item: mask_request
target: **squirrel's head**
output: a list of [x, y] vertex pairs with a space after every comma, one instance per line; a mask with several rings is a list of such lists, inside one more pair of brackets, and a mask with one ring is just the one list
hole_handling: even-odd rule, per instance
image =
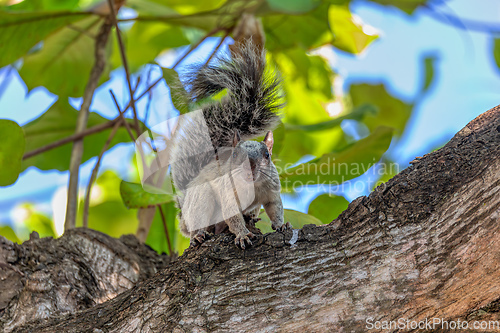
[[252, 141], [242, 141], [237, 130], [235, 132], [233, 143], [233, 149], [231, 159], [231, 163], [242, 170], [244, 179], [249, 182], [256, 182], [264, 180], [270, 176], [269, 167], [272, 163], [271, 159], [273, 143], [274, 143], [272, 131], [269, 131], [262, 142]]

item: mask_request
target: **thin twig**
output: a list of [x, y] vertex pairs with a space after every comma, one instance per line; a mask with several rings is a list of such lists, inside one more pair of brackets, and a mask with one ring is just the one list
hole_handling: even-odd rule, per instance
[[83, 227], [86, 228], [88, 227], [88, 218], [90, 201], [90, 197], [93, 183], [96, 179], [98, 171], [100, 166], [101, 160], [104, 154], [107, 150], [112, 140], [121, 126], [121, 122], [116, 122], [107, 139], [99, 155], [95, 165], [92, 171], [87, 187], [86, 194], [84, 202], [83, 219]]
[[121, 110], [117, 100], [116, 97], [111, 89], [109, 91], [111, 95], [117, 109], [119, 113], [119, 117], [123, 120], [124, 123], [128, 133], [132, 140], [135, 141], [136, 139], [129, 125], [124, 116], [124, 112], [122, 111]]
[[162, 208], [161, 205], [156, 206], [158, 207], [162, 221], [165, 234], [169, 250], [169, 255], [172, 255], [173, 253], [167, 226], [165, 216]]
[[[89, 79], [85, 88], [83, 98], [83, 102], [78, 115], [75, 134], [79, 134], [85, 130], [87, 126], [90, 105], [93, 98], [94, 92], [97, 87], [105, 67], [106, 61], [106, 47], [112, 25], [108, 19], [104, 21], [96, 38], [95, 47], [95, 62], [92, 68]], [[72, 150], [69, 169], [70, 173], [65, 224], [65, 230], [75, 228], [78, 203], [78, 194], [79, 172], [83, 154], [83, 139], [74, 141]]]
[[134, 96], [135, 94], [136, 93], [138, 88], [141, 81], [141, 77], [140, 75], [137, 79], [136, 84], [133, 90]]
[[24, 154], [23, 159], [24, 160], [34, 156], [50, 150], [71, 142], [80, 140], [85, 137], [93, 134], [98, 133], [113, 127], [116, 123], [121, 121], [121, 117], [118, 117], [106, 123], [94, 126], [76, 134], [67, 137], [54, 142], [42, 147], [35, 149]]
[[226, 34], [221, 39], [219, 43], [214, 50], [210, 55], [204, 66], [208, 66], [208, 65], [212, 59], [218, 51], [227, 37], [228, 37], [229, 33], [230, 32], [226, 32]]
[[[24, 154], [23, 159], [24, 160], [45, 152], [51, 150], [68, 143], [79, 140], [87, 136], [95, 134], [103, 131], [113, 127], [117, 122], [121, 122], [122, 118], [121, 115], [109, 121], [109, 122], [91, 127], [77, 134], [75, 134], [51, 143], [45, 146], [35, 149]], [[129, 122], [127, 121], [121, 124], [121, 126], [128, 126], [130, 131]], [[151, 86], [146, 92], [150, 89], [155, 86]], [[140, 97], [142, 98], [145, 94]]]
[[[143, 127], [142, 132], [146, 131], [147, 127], [147, 123], [149, 118], [150, 108], [152, 100], [153, 92], [151, 89], [148, 94], [148, 100], [146, 106], [145, 114], [143, 122]], [[146, 80], [146, 86], [148, 86], [150, 81], [151, 75], [151, 74], [153, 67], [151, 64], [149, 69]]]
[[[90, 202], [90, 197], [92, 186], [97, 177], [98, 172], [100, 165], [101, 160], [105, 152], [108, 150], [109, 146], [117, 131], [124, 123], [129, 131], [129, 134], [132, 134], [130, 130], [129, 125], [124, 117], [122, 112], [117, 104], [115, 98], [115, 103], [117, 107], [119, 113], [119, 117], [121, 121], [117, 121], [115, 125], [109, 135], [107, 140], [104, 145], [99, 155], [96, 163], [91, 174], [87, 188], [84, 202], [83, 221], [83, 227], [86, 228], [88, 227], [88, 218]], [[140, 80], [140, 76], [137, 81], [136, 85], [134, 89], [134, 94], [139, 86]], [[132, 140], [135, 141], [135, 138], [131, 135]], [[112, 94], [113, 98], [116, 97]]]
[[188, 51], [176, 62], [172, 68], [173, 69], [175, 69], [186, 57], [204, 41], [209, 37], [217, 33], [218, 32], [226, 29], [222, 27], [216, 27], [199, 40], [197, 43], [191, 45]]
[[132, 107], [133, 113], [133, 117], [137, 136], [141, 135], [140, 134], [140, 128], [134, 98], [132, 86], [130, 78], [130, 73], [127, 59], [123, 42], [121, 36], [116, 17], [116, 13], [114, 5], [114, 0], [108, 0], [109, 8], [110, 6], [111, 16], [115, 28], [121, 57], [124, 68], [126, 75], [127, 82], [130, 95], [130, 103]]
[[[188, 55], [207, 38], [218, 32], [222, 30], [227, 30], [223, 28], [216, 28], [203, 37], [200, 41], [195, 44], [191, 46], [187, 53], [186, 53], [176, 62], [172, 68], [173, 69], [175, 69], [186, 56]], [[150, 90], [154, 88], [157, 84], [163, 80], [163, 77], [161, 77], [156, 80], [143, 92], [135, 99], [135, 101], [139, 101], [141, 99], [147, 94], [148, 94]], [[132, 100], [127, 105], [123, 110], [123, 112], [126, 112], [131, 105]]]
[[[34, 156], [58, 147], [71, 142], [80, 140], [85, 137], [111, 128], [118, 122], [122, 119], [120, 115], [118, 117], [112, 120], [107, 123], [98, 125], [84, 130], [80, 132], [54, 142], [42, 147], [38, 148], [26, 153], [23, 157], [23, 160]], [[157, 84], [163, 80], [163, 77], [161, 77], [156, 80], [143, 91], [134, 101], [138, 101], [151, 91]], [[127, 105], [123, 110], [124, 114], [131, 106], [131, 101], [129, 101]], [[173, 66], [173, 70], [178, 65], [187, 54], [186, 54]], [[125, 126], [129, 125], [129, 122], [124, 122]], [[207, 34], [203, 39], [203, 40], [210, 36]], [[192, 48], [191, 52], [195, 48]]]

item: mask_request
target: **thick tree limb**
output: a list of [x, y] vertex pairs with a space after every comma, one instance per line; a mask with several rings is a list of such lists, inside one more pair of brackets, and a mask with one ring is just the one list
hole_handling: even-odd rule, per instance
[[126, 236], [119, 239], [115, 239], [92, 230], [80, 228], [68, 230], [60, 239], [30, 237], [34, 239], [25, 242], [22, 246], [10, 242], [0, 236], [0, 263], [4, 263], [0, 270], [0, 332], [9, 331], [19, 325], [31, 320], [45, 318], [53, 314], [82, 310], [103, 302], [132, 287], [137, 282], [153, 276], [156, 272], [167, 265], [171, 259], [166, 256], [159, 256], [151, 249], [141, 244], [132, 236]]
[[[220, 235], [209, 240], [197, 249], [188, 249], [183, 256], [153, 277], [143, 280], [114, 298], [103, 302], [117, 292], [112, 283], [102, 283], [100, 299], [93, 296], [91, 288], [86, 294], [91, 301], [78, 303], [68, 287], [59, 289], [57, 283], [51, 284], [51, 292], [60, 296], [48, 299], [58, 304], [76, 304], [80, 306], [56, 306], [37, 313], [27, 307], [42, 309], [48, 288], [41, 276], [67, 262], [62, 258], [35, 270], [43, 253], [33, 256], [32, 266], [20, 264], [12, 253], [28, 253], [32, 241], [20, 245], [1, 246], [5, 263], [13, 268], [0, 273], [15, 275], [18, 268], [25, 276], [17, 285], [14, 278], [2, 279], [22, 291], [8, 301], [0, 299], [0, 304], [8, 304], [1, 317], [4, 330], [19, 332], [263, 332], [367, 332], [366, 320], [419, 320], [438, 318], [449, 320], [499, 320], [500, 276], [500, 106], [480, 116], [466, 126], [443, 148], [412, 162], [409, 167], [366, 197], [357, 198], [337, 219], [327, 226], [307, 226], [293, 232], [267, 234], [259, 238], [250, 249], [243, 251], [233, 245], [233, 235]], [[113, 247], [108, 247], [101, 255], [100, 241], [86, 241], [84, 246], [64, 241], [64, 237], [58, 240], [37, 240], [53, 252], [58, 245], [69, 253], [79, 253], [78, 263], [89, 268], [88, 253], [113, 258]], [[112, 280], [115, 275], [95, 268], [84, 270], [97, 279]], [[116, 258], [128, 260], [127, 256], [118, 251]], [[86, 288], [80, 285], [74, 291], [77, 295]], [[134, 283], [125, 283], [125, 289]]]

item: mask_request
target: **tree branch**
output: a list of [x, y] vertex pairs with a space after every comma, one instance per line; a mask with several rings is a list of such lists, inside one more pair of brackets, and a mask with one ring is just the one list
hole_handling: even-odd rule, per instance
[[[120, 116], [116, 118], [105, 124], [98, 125], [84, 130], [73, 135], [54, 142], [43, 147], [38, 148], [26, 153], [23, 157], [23, 160], [37, 155], [47, 151], [58, 147], [68, 143], [80, 140], [85, 137], [108, 129], [113, 127], [117, 121], [118, 123], [123, 116]], [[214, 29], [200, 40], [200, 41], [191, 47], [188, 52], [183, 55], [174, 65], [172, 68], [175, 69], [185, 57], [197, 47], [204, 40], [219, 31], [218, 29]], [[143, 91], [134, 101], [138, 101], [151, 91], [157, 84], [163, 80], [163, 77], [161, 77], [156, 80]], [[122, 112], [125, 113], [132, 105], [132, 101], [129, 101], [127, 105]], [[130, 128], [128, 122], [123, 122], [124, 125]]]
[[117, 109], [119, 114], [119, 118], [121, 118], [122, 119], [124, 123], [128, 133], [133, 142], [134, 140], [135, 142], [136, 138], [134, 134], [133, 134], [129, 124], [126, 122], [126, 118], [124, 116], [124, 111], [121, 111], [117, 100], [116, 97], [111, 89], [109, 91], [111, 95], [114, 102], [115, 106]]
[[[86, 129], [89, 109], [95, 89], [97, 88], [98, 81], [104, 70], [106, 60], [105, 53], [105, 49], [111, 28], [111, 23], [108, 19], [103, 24], [99, 33], [96, 38], [96, 59], [87, 85], [84, 94], [83, 102], [79, 113], [75, 135], [55, 142], [27, 153], [22, 157], [25, 159], [36, 155], [70, 142], [74, 141], [70, 164], [70, 178], [68, 188], [68, 197], [65, 226], [65, 230], [75, 227], [78, 199], [78, 191], [79, 169], [83, 153], [83, 137], [114, 126], [121, 121], [115, 119], [107, 124], [90, 129]], [[112, 20], [117, 32], [117, 36], [123, 63], [126, 74], [130, 96], [130, 100], [123, 113], [131, 106], [133, 110], [136, 134], [140, 135], [140, 127], [138, 122], [137, 113], [135, 106], [134, 94], [131, 83], [129, 70], [124, 48], [117, 22], [112, 0], [108, 0], [112, 15]], [[195, 49], [208, 37], [224, 29], [219, 26], [211, 31], [190, 48], [172, 67], [175, 68]], [[120, 113], [120, 117], [123, 121], [131, 138], [134, 138], [128, 123], [125, 119], [121, 111], [114, 95], [112, 94], [115, 103]], [[157, 84], [164, 78], [159, 78], [144, 91], [137, 99], [138, 100], [147, 94]], [[227, 32], [225, 36], [221, 41], [214, 52], [217, 51], [227, 35]]]
[[130, 74], [128, 66], [128, 63], [126, 55], [125, 50], [118, 25], [116, 17], [117, 14], [115, 10], [114, 4], [114, 0], [108, 0], [109, 7], [111, 12], [111, 18], [115, 27], [119, 48], [122, 61], [126, 75], [127, 83], [130, 95], [130, 104], [132, 108], [133, 112], [133, 117], [137, 136], [141, 135], [137, 112], [134, 99], [134, 95], [130, 78]]
[[[153, 93], [151, 89], [148, 94], [148, 98], [145, 111], [145, 115], [144, 118], [142, 132], [146, 131], [149, 117], [151, 104], [153, 95]], [[153, 67], [151, 64], [147, 74], [146, 82], [146, 86], [149, 86], [150, 82], [151, 74]]]
[[[90, 74], [90, 76], [84, 92], [82, 105], [79, 112], [76, 127], [75, 134], [79, 134], [86, 129], [90, 106], [94, 92], [98, 85], [99, 80], [105, 68], [106, 62], [106, 47], [112, 24], [107, 18], [102, 25], [96, 38], [95, 49], [95, 62]], [[75, 140], [73, 145], [69, 169], [70, 174], [65, 225], [65, 231], [75, 227], [78, 201], [79, 170], [83, 154], [83, 140]]]
[[116, 123], [121, 121], [121, 117], [117, 117], [109, 122], [94, 126], [76, 134], [67, 137], [54, 142], [42, 147], [35, 149], [24, 154], [23, 160], [27, 159], [42, 153], [58, 147], [71, 142], [80, 140], [87, 136], [101, 132], [113, 127]]
[[212, 36], [218, 32], [226, 29], [222, 27], [216, 27], [204, 36], [196, 43], [191, 45], [187, 52], [182, 56], [177, 61], [173, 66], [172, 68], [175, 69], [190, 53], [194, 50], [204, 41], [209, 37]]
[[169, 251], [169, 255], [173, 256], [173, 249], [171, 245], [169, 233], [168, 231], [166, 219], [162, 208], [161, 205], [157, 205], [158, 209], [159, 210], [162, 221], [163, 226], [166, 239], [168, 246]]
[[230, 32], [226, 32], [224, 36], [222, 37], [220, 41], [216, 47], [210, 55], [206, 62], [204, 66], [208, 66], [208, 65], [212, 59], [218, 51], [227, 37], [228, 37], [229, 33]]
[[[128, 276], [136, 270], [132, 259], [143, 257], [124, 253], [119, 241], [102, 247], [105, 236], [96, 232], [72, 241], [44, 239], [28, 241], [21, 245], [0, 244], [0, 257], [23, 272], [25, 280], [0, 278], [0, 287], [8, 281], [20, 281], [15, 287], [2, 289], [10, 292], [0, 294], [0, 304], [8, 304], [4, 310], [0, 307], [0, 330], [37, 333], [106, 331], [124, 333], [145, 331], [158, 332], [259, 332], [268, 331], [363, 332], [368, 330], [367, 321], [398, 320], [419, 321], [436, 318], [452, 321], [499, 320], [500, 278], [498, 253], [500, 249], [500, 105], [473, 120], [442, 148], [413, 161], [409, 167], [366, 197], [357, 198], [332, 224], [319, 226], [307, 225], [299, 230], [272, 233], [257, 237], [253, 246], [243, 251], [233, 245], [234, 236], [229, 234], [216, 235], [198, 247], [186, 250], [182, 257], [154, 276], [131, 287], [137, 279], [110, 285], [111, 293], [100, 287], [117, 278], [116, 266]], [[65, 260], [51, 257], [51, 253], [64, 253]], [[0, 274], [16, 274], [14, 269], [0, 270]], [[98, 283], [81, 284], [81, 276]], [[78, 229], [65, 233], [65, 238], [77, 233]], [[113, 298], [116, 284], [122, 292]], [[114, 263], [101, 268], [103, 260]], [[48, 255], [53, 262], [45, 266]], [[40, 249], [32, 250], [37, 243]]]
[[[59, 140], [42, 147], [38, 148], [26, 153], [23, 157], [23, 160], [37, 155], [44, 152], [58, 147], [71, 142], [79, 140], [87, 136], [98, 133], [113, 127], [117, 122], [122, 126], [126, 127], [133, 141], [135, 138], [133, 134], [131, 134], [130, 125], [126, 118], [122, 114], [127, 110], [121, 111], [117, 105], [120, 115], [114, 119], [106, 123], [94, 126], [85, 130], [81, 132]], [[146, 94], [142, 94], [139, 99], [143, 97]], [[134, 92], [138, 89], [138, 83], [137, 86]], [[150, 89], [154, 87], [153, 85]]]
[[84, 202], [83, 219], [83, 227], [86, 228], [88, 227], [88, 217], [90, 201], [90, 197], [93, 183], [96, 180], [102, 157], [107, 150], [111, 142], [119, 128], [121, 124], [120, 122], [116, 122], [107, 139], [98, 157], [95, 165], [93, 169], [88, 183]]

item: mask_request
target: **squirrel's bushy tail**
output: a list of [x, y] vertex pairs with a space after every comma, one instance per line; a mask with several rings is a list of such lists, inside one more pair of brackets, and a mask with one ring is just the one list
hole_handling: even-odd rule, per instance
[[[263, 135], [269, 130], [273, 129], [279, 122], [278, 110], [282, 107], [280, 91], [280, 81], [277, 75], [266, 68], [265, 53], [250, 41], [239, 44], [237, 51], [233, 50], [231, 58], [218, 58], [213, 65], [208, 65], [197, 68], [187, 75], [187, 87], [193, 102], [199, 103], [206, 127], [189, 120], [180, 120], [179, 127], [176, 131], [175, 145], [172, 152], [172, 174], [176, 189], [183, 191], [193, 179], [199, 175], [204, 167], [214, 159], [213, 150], [217, 151], [221, 147], [231, 147], [236, 129], [244, 141]], [[207, 129], [213, 147], [212, 154], [202, 147], [202, 138], [206, 138]], [[225, 89], [228, 93], [218, 101], [204, 101], [204, 99], [220, 92]]]
[[226, 89], [228, 93], [218, 102], [201, 105], [214, 147], [231, 146], [234, 131], [238, 130], [244, 140], [257, 137], [274, 128], [280, 119], [277, 113], [282, 106], [282, 98], [280, 90], [280, 80], [277, 74], [266, 68], [265, 52], [250, 41], [241, 44], [237, 52], [233, 52], [231, 58], [219, 58], [210, 65], [199, 68], [191, 77], [189, 89], [193, 101], [198, 101], [216, 94]]

